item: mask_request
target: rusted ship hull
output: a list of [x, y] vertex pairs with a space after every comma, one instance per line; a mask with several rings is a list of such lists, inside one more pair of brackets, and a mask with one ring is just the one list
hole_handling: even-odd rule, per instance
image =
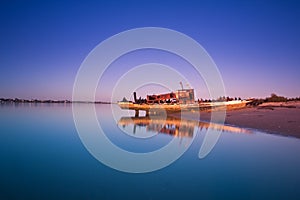
[[130, 102], [119, 102], [118, 105], [119, 105], [121, 109], [131, 110], [135, 110], [136, 112], [136, 116], [138, 116], [140, 110], [145, 111], [146, 111], [146, 115], [150, 115], [148, 114], [152, 112], [154, 114], [162, 112], [171, 113], [177, 112], [192, 111], [192, 112], [206, 110], [217, 110], [232, 109], [236, 109], [245, 107], [250, 101], [232, 101], [228, 102], [220, 102], [206, 103], [184, 104], [138, 104]]

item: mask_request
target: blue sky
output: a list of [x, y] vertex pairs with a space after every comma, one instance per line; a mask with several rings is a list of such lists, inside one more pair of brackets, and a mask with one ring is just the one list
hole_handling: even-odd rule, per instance
[[[152, 26], [169, 28], [183, 33], [193, 38], [201, 44], [211, 56], [217, 65], [222, 75], [227, 93], [231, 96], [252, 97], [264, 97], [274, 93], [291, 97], [300, 96], [299, 82], [300, 66], [300, 4], [296, 1], [87, 1], [3, 1], [0, 8], [0, 70], [0, 97], [7, 97], [53, 99], [71, 99], [73, 83], [78, 69], [85, 58], [92, 49], [102, 41], [119, 32], [134, 28]], [[96, 95], [99, 100], [105, 100], [110, 99], [105, 92]], [[203, 93], [204, 98], [208, 97]]]

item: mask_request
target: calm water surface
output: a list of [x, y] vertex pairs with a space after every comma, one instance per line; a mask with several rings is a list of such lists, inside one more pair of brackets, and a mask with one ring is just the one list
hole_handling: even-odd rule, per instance
[[[224, 127], [222, 134], [213, 150], [203, 159], [198, 158], [199, 149], [203, 141], [207, 128], [207, 124], [191, 120], [182, 121], [172, 117], [165, 119], [167, 123], [162, 123], [158, 120], [152, 120], [146, 117], [130, 118], [127, 112], [115, 117], [116, 121], [112, 119], [110, 105], [96, 105], [98, 117], [108, 138], [115, 144], [123, 149], [134, 152], [148, 152], [161, 148], [175, 137], [179, 148], [183, 145], [191, 144], [190, 148], [177, 160], [169, 166], [157, 171], [141, 174], [133, 174], [121, 172], [110, 168], [100, 162], [91, 155], [82, 143], [74, 125], [71, 105], [55, 104], [46, 104], [34, 105], [28, 104], [24, 105], [0, 105], [0, 157], [1, 161], [0, 170], [1, 188], [0, 199], [55, 199], [59, 198], [88, 199], [171, 199], [222, 199], [226, 198], [235, 199], [300, 199], [300, 193], [299, 187], [300, 181], [300, 140], [295, 138], [278, 136], [255, 131], [229, 127]], [[180, 124], [185, 127], [178, 128]]]

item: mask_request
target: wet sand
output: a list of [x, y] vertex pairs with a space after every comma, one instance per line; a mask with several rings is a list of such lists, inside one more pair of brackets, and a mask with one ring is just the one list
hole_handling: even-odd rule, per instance
[[[300, 138], [300, 102], [290, 102], [286, 103], [265, 103], [260, 105], [256, 107], [248, 107], [236, 110], [227, 110], [226, 115], [225, 123], [231, 125], [240, 127], [257, 129], [265, 132], [295, 137]], [[206, 121], [210, 121], [211, 114], [208, 112], [200, 112], [200, 120]], [[193, 114], [190, 115], [193, 117]]]

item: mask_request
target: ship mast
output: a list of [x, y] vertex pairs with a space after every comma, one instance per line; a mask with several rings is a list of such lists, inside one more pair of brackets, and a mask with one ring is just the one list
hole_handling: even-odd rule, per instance
[[179, 84], [180, 83], [182, 89], [183, 91], [183, 84], [180, 80]]

